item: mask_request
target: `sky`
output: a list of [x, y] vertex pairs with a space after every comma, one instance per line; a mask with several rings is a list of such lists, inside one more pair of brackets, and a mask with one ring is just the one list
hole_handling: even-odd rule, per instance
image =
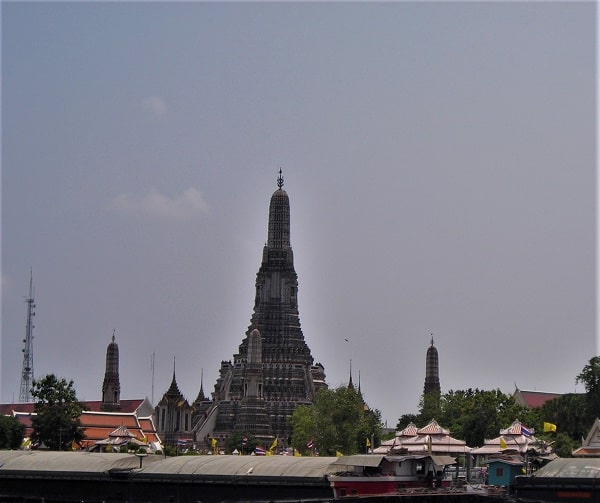
[[425, 377], [425, 359], [432, 335], [439, 353], [441, 390], [498, 389], [510, 395], [518, 388], [563, 393], [585, 390], [575, 379], [592, 357], [600, 353], [596, 325], [596, 8], [593, 2], [204, 3], [2, 2], [2, 320], [0, 401], [18, 401], [29, 281], [32, 270], [36, 308], [33, 348], [35, 378], [52, 372], [74, 382], [79, 400], [100, 400], [107, 346], [114, 332], [120, 353], [121, 399], [147, 397], [156, 403], [170, 385], [174, 364], [180, 391], [193, 402], [202, 382], [205, 393], [213, 392], [221, 360], [232, 359], [245, 335], [253, 309], [255, 281], [267, 235], [268, 205], [281, 167], [291, 207], [291, 239], [299, 282], [298, 300], [303, 334], [316, 362], [323, 363], [330, 387], [348, 383], [350, 363], [366, 400], [392, 428], [402, 414], [417, 413]]

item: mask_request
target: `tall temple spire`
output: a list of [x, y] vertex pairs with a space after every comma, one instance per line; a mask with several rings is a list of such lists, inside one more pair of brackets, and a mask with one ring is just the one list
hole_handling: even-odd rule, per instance
[[352, 376], [352, 359], [350, 359], [349, 368], [349, 376], [348, 389], [354, 389], [354, 386]]
[[435, 392], [436, 393], [440, 393], [441, 391], [439, 375], [439, 363], [438, 352], [434, 345], [433, 333], [431, 335], [431, 344], [427, 351], [426, 358], [426, 373], [424, 387], [424, 394]]
[[186, 438], [191, 427], [191, 409], [189, 404], [179, 389], [176, 380], [176, 360], [173, 356], [173, 371], [172, 380], [169, 388], [160, 400], [155, 408], [155, 416], [157, 420], [157, 428], [161, 433], [165, 445], [176, 446], [179, 439]]
[[106, 355], [106, 363], [105, 374], [102, 389], [102, 400], [101, 409], [107, 411], [114, 411], [120, 409], [120, 393], [119, 370], [119, 352], [117, 343], [115, 341], [115, 330], [113, 329], [112, 339], [107, 348]]
[[291, 256], [290, 233], [290, 214], [289, 199], [285, 190], [283, 190], [283, 178], [281, 168], [277, 182], [278, 189], [273, 193], [270, 204], [269, 211], [268, 234], [267, 244], [265, 248], [269, 250], [289, 250], [290, 254], [286, 259], [291, 263], [293, 269], [293, 257]]
[[[232, 362], [223, 361], [213, 395], [218, 407], [218, 414], [214, 428], [199, 426], [194, 431], [201, 437], [208, 433], [227, 437], [234, 431], [246, 431], [265, 439], [272, 435], [287, 439], [292, 433], [288, 420], [299, 404], [312, 404], [319, 388], [326, 387], [324, 370], [320, 364], [316, 365], [302, 333], [297, 302], [298, 280], [294, 265], [290, 236], [290, 204], [287, 192], [283, 189], [284, 179], [280, 168], [276, 189], [270, 198], [267, 241], [263, 249], [261, 264], [256, 276], [254, 308], [247, 331]], [[251, 397], [244, 393], [251, 381], [260, 392]], [[262, 418], [268, 418], [269, 424], [262, 424]]]

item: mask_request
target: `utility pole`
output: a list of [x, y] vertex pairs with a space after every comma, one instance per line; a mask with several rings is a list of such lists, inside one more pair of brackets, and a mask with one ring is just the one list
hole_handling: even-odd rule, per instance
[[23, 352], [23, 362], [21, 378], [19, 401], [21, 403], [27, 403], [31, 401], [30, 391], [32, 386], [32, 382], [34, 378], [33, 359], [33, 322], [35, 303], [33, 296], [32, 271], [30, 271], [30, 276], [29, 295], [26, 300], [27, 308], [26, 334], [23, 340], [24, 345]]

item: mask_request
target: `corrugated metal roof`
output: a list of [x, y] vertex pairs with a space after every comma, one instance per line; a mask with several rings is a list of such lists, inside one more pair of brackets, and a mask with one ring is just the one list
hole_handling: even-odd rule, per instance
[[313, 477], [322, 478], [327, 471], [327, 467], [338, 458], [332, 457], [305, 457], [283, 456], [246, 456], [217, 455], [213, 456], [182, 456], [169, 458], [160, 463], [154, 463], [142, 469], [145, 474], [170, 474], [234, 476], [250, 475], [261, 476]]
[[[47, 451], [0, 451], [0, 474], [4, 471], [20, 470], [25, 471], [48, 472], [88, 472], [101, 473], [113, 469], [139, 468], [139, 460], [134, 454], [75, 452]], [[161, 460], [162, 456], [149, 456], [145, 459], [154, 458]]]
[[566, 478], [600, 478], [600, 458], [559, 458], [552, 461], [538, 470], [533, 477], [537, 478], [543, 477]]
[[337, 466], [341, 465], [346, 466], [364, 466], [375, 467], [379, 466], [385, 457], [385, 455], [374, 455], [365, 454], [361, 455], [342, 456], [334, 460], [332, 464]]

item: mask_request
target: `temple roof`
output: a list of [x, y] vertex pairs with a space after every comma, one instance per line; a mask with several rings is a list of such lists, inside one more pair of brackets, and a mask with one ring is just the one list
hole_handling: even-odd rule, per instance
[[563, 396], [559, 393], [545, 392], [540, 391], [522, 390], [517, 388], [513, 394], [513, 397], [518, 404], [531, 409], [540, 407], [548, 401]]
[[581, 447], [577, 449], [573, 452], [573, 456], [578, 457], [600, 457], [600, 419], [596, 417], [596, 419], [586, 438], [583, 442]]

